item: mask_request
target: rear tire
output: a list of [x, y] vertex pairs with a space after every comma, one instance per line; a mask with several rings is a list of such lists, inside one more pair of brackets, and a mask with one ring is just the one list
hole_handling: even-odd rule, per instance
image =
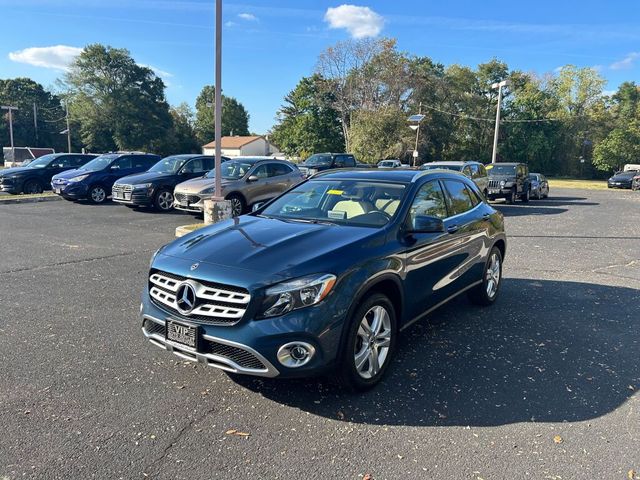
[[29, 180], [24, 183], [23, 188], [23, 193], [26, 194], [39, 194], [43, 192], [43, 188], [39, 181], [37, 180]]
[[376, 293], [364, 299], [349, 319], [346, 328], [346, 339], [340, 352], [335, 373], [335, 378], [340, 385], [349, 391], [363, 391], [374, 387], [383, 377], [394, 354], [398, 329], [395, 310], [390, 300], [384, 294]]
[[107, 193], [104, 187], [100, 185], [92, 185], [89, 189], [87, 197], [90, 202], [94, 204], [100, 204], [104, 203], [107, 199]]
[[500, 249], [494, 246], [491, 251], [484, 266], [481, 283], [469, 291], [468, 295], [470, 299], [474, 304], [482, 306], [488, 306], [493, 304], [497, 298], [502, 280], [502, 255]]

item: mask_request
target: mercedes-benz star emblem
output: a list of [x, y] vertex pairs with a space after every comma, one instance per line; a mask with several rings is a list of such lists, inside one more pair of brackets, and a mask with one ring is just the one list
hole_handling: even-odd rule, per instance
[[199, 267], [199, 263], [195, 263], [191, 265], [190, 269], [191, 271], [195, 270]]
[[194, 309], [196, 302], [196, 295], [195, 288], [191, 284], [187, 283], [183, 283], [179, 285], [176, 294], [176, 304], [179, 311], [183, 314], [188, 315]]

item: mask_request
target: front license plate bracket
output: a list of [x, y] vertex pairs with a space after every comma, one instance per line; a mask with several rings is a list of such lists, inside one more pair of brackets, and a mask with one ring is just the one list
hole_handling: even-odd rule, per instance
[[199, 327], [189, 325], [174, 321], [168, 320], [166, 324], [166, 340], [185, 346], [192, 348], [197, 350], [199, 335]]

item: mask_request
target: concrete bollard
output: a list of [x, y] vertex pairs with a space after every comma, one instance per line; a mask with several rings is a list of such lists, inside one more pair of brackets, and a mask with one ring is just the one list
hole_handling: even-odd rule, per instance
[[204, 200], [204, 221], [205, 225], [208, 225], [232, 218], [232, 207], [230, 201], [222, 199], [213, 198]]

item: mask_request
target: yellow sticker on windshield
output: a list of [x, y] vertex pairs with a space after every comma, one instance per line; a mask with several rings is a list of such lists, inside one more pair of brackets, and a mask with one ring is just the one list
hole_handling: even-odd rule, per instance
[[327, 194], [332, 195], [341, 195], [345, 192], [341, 190], [329, 190], [327, 193]]

